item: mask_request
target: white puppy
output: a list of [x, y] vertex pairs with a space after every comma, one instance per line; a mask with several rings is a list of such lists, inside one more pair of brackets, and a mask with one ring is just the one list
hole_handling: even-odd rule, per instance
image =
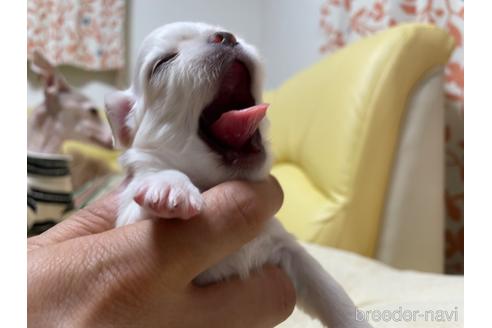
[[[254, 48], [221, 28], [199, 23], [174, 23], [158, 28], [145, 39], [140, 50], [132, 86], [128, 90], [108, 95], [106, 102], [116, 144], [126, 149], [121, 161], [132, 179], [122, 194], [117, 226], [129, 224], [151, 217], [189, 218], [197, 214], [204, 204], [200, 192], [227, 180], [236, 179], [260, 180], [268, 176], [271, 165], [271, 157], [265, 137], [268, 123], [265, 114], [268, 105], [261, 104], [262, 72], [258, 54]], [[270, 219], [262, 234], [217, 265], [198, 276], [195, 281], [199, 284], [214, 282], [237, 274], [243, 278], [266, 263], [278, 264], [287, 272], [295, 287], [299, 305], [308, 313], [318, 318], [328, 327], [369, 327], [368, 323], [356, 321], [356, 308], [341, 286], [287, 233], [277, 219]]]

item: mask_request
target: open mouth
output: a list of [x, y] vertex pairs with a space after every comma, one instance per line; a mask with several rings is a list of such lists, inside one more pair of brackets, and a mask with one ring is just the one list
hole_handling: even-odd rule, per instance
[[253, 159], [264, 152], [262, 137], [258, 128], [260, 123], [265, 116], [268, 105], [264, 104], [257, 104], [251, 92], [251, 75], [245, 64], [240, 61], [235, 60], [226, 71], [222, 78], [218, 91], [213, 101], [204, 108], [201, 115], [199, 125], [199, 135], [208, 145], [212, 149], [221, 155], [226, 163], [234, 164], [241, 160]]

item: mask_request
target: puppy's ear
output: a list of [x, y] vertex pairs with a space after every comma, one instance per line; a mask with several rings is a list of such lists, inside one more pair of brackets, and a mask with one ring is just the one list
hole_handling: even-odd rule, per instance
[[44, 86], [45, 93], [48, 95], [55, 95], [59, 92], [69, 91], [70, 87], [61, 73], [59, 73], [51, 63], [39, 52], [35, 50], [31, 63], [31, 68], [33, 72], [41, 76]]
[[116, 91], [106, 95], [105, 100], [106, 113], [113, 133], [114, 143], [115, 148], [128, 148], [132, 141], [132, 137], [130, 128], [128, 125], [128, 117], [135, 102], [132, 92], [128, 90], [126, 91]]

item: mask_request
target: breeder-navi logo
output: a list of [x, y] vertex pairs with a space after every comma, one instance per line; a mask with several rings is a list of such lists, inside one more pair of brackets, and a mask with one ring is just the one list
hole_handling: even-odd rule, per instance
[[434, 322], [445, 322], [458, 321], [458, 306], [454, 307], [454, 310], [444, 310], [440, 309], [436, 310], [425, 310], [427, 311], [404, 309], [400, 306], [397, 310], [366, 310], [364, 311], [357, 309], [355, 314], [357, 321], [369, 321], [378, 322], [382, 321], [387, 322], [413, 322], [417, 321]]

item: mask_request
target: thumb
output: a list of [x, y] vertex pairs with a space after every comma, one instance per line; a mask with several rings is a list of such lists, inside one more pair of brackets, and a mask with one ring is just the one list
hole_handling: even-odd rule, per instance
[[293, 311], [296, 300], [295, 290], [287, 275], [278, 267], [267, 265], [260, 271], [253, 273], [246, 281], [235, 278], [224, 282], [203, 287], [198, 287], [193, 291], [202, 295], [194, 298], [200, 303], [194, 306], [204, 312], [199, 317], [214, 327], [273, 327], [285, 320]]

